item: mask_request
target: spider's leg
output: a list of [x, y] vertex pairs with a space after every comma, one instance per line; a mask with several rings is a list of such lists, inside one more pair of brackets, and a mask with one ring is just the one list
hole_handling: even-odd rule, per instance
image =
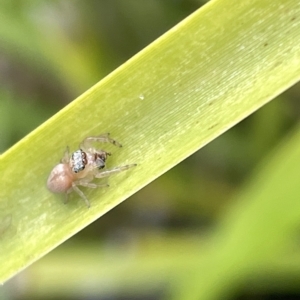
[[110, 176], [129, 169], [130, 168], [134, 167], [138, 164], [131, 164], [129, 165], [121, 166], [106, 170], [101, 171], [101, 170], [96, 174], [95, 175], [96, 178], [101, 178]]
[[90, 204], [89, 201], [82, 191], [75, 185], [77, 184], [73, 182], [72, 186], [74, 191], [84, 200], [88, 208], [90, 208]]
[[91, 136], [86, 138], [81, 142], [80, 147], [82, 149], [88, 149], [92, 147], [91, 145], [93, 142], [110, 143], [118, 147], [122, 147], [122, 145], [118, 142], [110, 137], [109, 133], [105, 133], [107, 134], [102, 134], [98, 136]]
[[69, 199], [69, 192], [66, 192], [64, 198], [63, 203], [66, 204], [68, 203]]
[[61, 163], [65, 164], [69, 163], [69, 146], [67, 146], [63, 156], [61, 160]]
[[81, 182], [82, 181], [77, 181], [76, 184], [82, 186], [92, 188], [104, 187], [108, 187], [109, 185], [105, 183], [103, 184], [99, 184], [88, 182], [83, 181]]

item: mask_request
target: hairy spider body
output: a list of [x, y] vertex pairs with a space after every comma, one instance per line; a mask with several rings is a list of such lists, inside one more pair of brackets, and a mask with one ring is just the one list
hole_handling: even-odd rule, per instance
[[111, 155], [109, 152], [92, 147], [91, 142], [100, 142], [111, 143], [119, 147], [123, 147], [118, 142], [110, 138], [108, 133], [97, 136], [86, 137], [81, 143], [78, 150], [74, 151], [70, 157], [69, 153], [69, 149], [66, 150], [60, 164], [56, 165], [51, 172], [47, 181], [47, 186], [50, 191], [54, 193], [65, 193], [65, 202], [67, 202], [69, 194], [74, 190], [83, 199], [88, 207], [90, 207], [90, 203], [82, 191], [77, 187], [80, 186], [94, 188], [108, 186], [107, 184], [98, 184], [91, 182], [94, 178], [100, 178], [107, 177], [135, 166], [137, 165], [134, 164], [116, 167], [111, 169], [103, 170], [106, 163], [107, 157]]

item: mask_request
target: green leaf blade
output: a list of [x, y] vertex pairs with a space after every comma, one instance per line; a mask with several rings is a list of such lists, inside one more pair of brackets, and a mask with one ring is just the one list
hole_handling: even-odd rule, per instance
[[[1, 156], [1, 170], [2, 178], [0, 191], [1, 219], [11, 215], [11, 225], [2, 235], [1, 252], [7, 254], [0, 257], [0, 281], [4, 281], [46, 253], [120, 203], [132, 194], [174, 166], [276, 96], [300, 79], [300, 3], [288, 0], [271, 3], [266, 0], [237, 2], [232, 0], [211, 2], [182, 22], [92, 88]], [[91, 209], [87, 209], [82, 201], [75, 196], [68, 205], [62, 205], [59, 196], [51, 194], [45, 186], [48, 174], [61, 157], [66, 145], [74, 151], [83, 137], [108, 132], [125, 146], [121, 149], [108, 148], [114, 153], [107, 167], [135, 163], [139, 164], [136, 168], [110, 178], [110, 189], [84, 190], [91, 203]]]

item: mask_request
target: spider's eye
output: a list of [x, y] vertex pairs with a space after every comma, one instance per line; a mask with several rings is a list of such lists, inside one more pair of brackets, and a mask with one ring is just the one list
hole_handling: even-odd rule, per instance
[[84, 170], [86, 163], [87, 163], [86, 158], [86, 153], [80, 149], [72, 153], [72, 158], [71, 163], [72, 171], [75, 173], [77, 173], [83, 170]]

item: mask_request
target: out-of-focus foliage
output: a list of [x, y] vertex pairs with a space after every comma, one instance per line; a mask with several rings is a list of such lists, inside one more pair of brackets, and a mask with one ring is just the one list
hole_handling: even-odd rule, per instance
[[[202, 280], [206, 275], [200, 271], [210, 269], [210, 261], [205, 265], [207, 251], [217, 251], [206, 246], [223, 216], [235, 217], [234, 213], [227, 215], [236, 202], [248, 200], [233, 197], [247, 181], [255, 168], [269, 158], [279, 144], [286, 144], [286, 137], [297, 123], [299, 115], [299, 98], [300, 89], [299, 84], [287, 92], [160, 178], [70, 240], [54, 252], [19, 275], [0, 290], [4, 299], [51, 299], [68, 299], [105, 296], [120, 299], [126, 295], [129, 299], [160, 299], [178, 291], [188, 294], [188, 284], [170, 288], [166, 284], [172, 276], [190, 268], [191, 274], [186, 275], [187, 280]], [[108, 73], [200, 6], [201, 1], [140, 1], [132, 0], [96, 1], [7, 1], [0, 2], [0, 151], [2, 152]], [[299, 247], [295, 242], [287, 245], [290, 250], [262, 267], [263, 263], [259, 261], [254, 272], [233, 283], [229, 280], [228, 296], [245, 295], [250, 299], [258, 294], [299, 293], [298, 284], [289, 279], [299, 277]], [[257, 184], [267, 182], [273, 168], [257, 179]], [[282, 165], [290, 152], [283, 150], [285, 156], [270, 163]], [[287, 217], [284, 213], [275, 217], [275, 221], [284, 223]], [[237, 248], [248, 245], [243, 239], [234, 241]], [[299, 221], [293, 218], [296, 242]], [[265, 226], [257, 205], [259, 224]], [[287, 171], [281, 181], [291, 180]], [[221, 289], [224, 282], [212, 281]], [[257, 250], [251, 248], [250, 253], [242, 252], [250, 256]], [[231, 280], [237, 275], [229, 272]], [[257, 220], [250, 219], [249, 227]], [[197, 263], [199, 274], [194, 274]], [[227, 254], [223, 257], [230, 264]], [[292, 178], [297, 179], [296, 170]], [[225, 274], [229, 268], [221, 269]], [[268, 243], [268, 236], [262, 239]], [[21, 175], [15, 174], [20, 181]], [[265, 210], [266, 215], [272, 211]]]

